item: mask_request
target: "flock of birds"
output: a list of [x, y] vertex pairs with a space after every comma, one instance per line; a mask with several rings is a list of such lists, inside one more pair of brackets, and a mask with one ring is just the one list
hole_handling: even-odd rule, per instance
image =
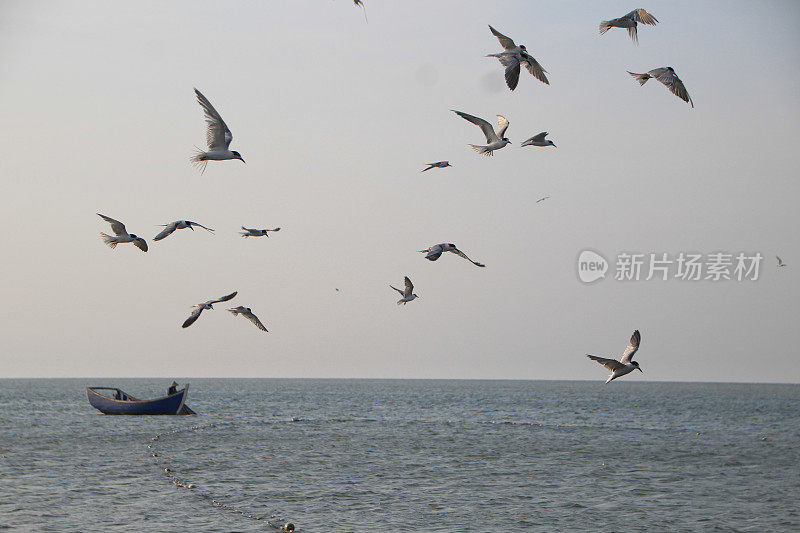
[[[204, 113], [206, 124], [206, 150], [198, 150], [189, 159], [203, 174], [209, 161], [244, 160], [240, 153], [229, 149], [233, 136], [228, 126], [208, 99], [195, 87], [196, 98]], [[504, 68], [505, 81], [510, 90], [514, 91], [518, 85], [522, 66], [540, 82], [549, 85], [545, 69], [528, 51], [525, 45], [517, 45], [513, 40], [489, 25], [489, 30], [498, 40], [504, 50], [485, 56], [496, 58]], [[486, 138], [486, 145], [469, 145], [480, 154], [487, 157], [511, 143], [505, 135], [510, 123], [505, 117], [497, 114], [498, 126], [497, 131], [488, 121], [461, 111], [453, 110], [458, 116], [479, 127]], [[693, 107], [693, 103], [684, 85], [671, 66], [653, 69], [641, 74], [628, 71], [642, 86], [651, 78], [660, 82], [678, 97]], [[638, 44], [638, 24], [655, 25], [659, 20], [643, 9], [636, 9], [621, 17], [601, 22], [599, 28], [601, 35], [613, 28], [625, 28], [634, 43]], [[636, 369], [640, 370], [638, 363], [631, 360], [640, 343], [640, 332], [636, 330], [620, 361], [588, 355], [590, 359], [597, 361], [612, 372], [607, 383]], [[148, 246], [146, 240], [128, 232], [122, 222], [98, 213], [110, 225], [114, 235], [101, 234], [104, 242], [114, 249], [118, 244], [131, 243], [146, 253]], [[486, 267], [481, 263], [474, 261], [452, 243], [439, 243], [421, 251], [429, 261], [436, 261], [444, 252], [450, 252], [463, 258], [478, 267]], [[195, 323], [203, 311], [213, 309], [213, 304], [229, 301], [238, 294], [234, 292], [225, 296], [194, 305], [191, 315], [183, 322], [182, 327], [186, 328]], [[163, 225], [164, 229], [152, 239], [158, 242], [180, 229], [199, 227], [213, 233], [212, 229], [190, 220], [180, 220]], [[418, 298], [410, 277], [404, 276], [404, 290], [388, 285], [402, 296], [396, 303], [404, 305]], [[235, 316], [242, 315], [262, 331], [268, 330], [249, 307], [239, 306], [228, 310]], [[548, 132], [541, 132], [524, 141], [520, 146], [556, 147], [552, 140], [547, 139]], [[270, 232], [277, 232], [281, 228], [267, 229], [242, 228], [241, 237], [268, 237]], [[438, 161], [427, 165], [422, 171], [453, 166], [449, 161]], [[366, 21], [366, 8], [361, 0], [354, 0], [355, 5], [363, 9]], [[537, 203], [547, 200], [549, 196], [538, 199]], [[785, 266], [779, 257], [779, 266]]]

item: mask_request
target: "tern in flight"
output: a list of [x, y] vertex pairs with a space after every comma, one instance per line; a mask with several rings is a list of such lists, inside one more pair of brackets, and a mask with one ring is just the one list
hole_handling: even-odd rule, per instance
[[452, 166], [449, 162], [450, 161], [441, 161], [433, 163], [428, 163], [429, 166], [420, 172], [424, 172], [433, 168], [443, 168], [447, 167]]
[[116, 234], [113, 236], [103, 233], [101, 233], [104, 243], [113, 249], [117, 244], [124, 243], [132, 243], [137, 247], [144, 252], [148, 252], [148, 247], [146, 241], [142, 238], [134, 234], [129, 234], [126, 230], [125, 225], [121, 222], [101, 214], [97, 213], [101, 218], [110, 223], [112, 231]]
[[404, 305], [418, 297], [419, 296], [413, 293], [414, 286], [410, 279], [406, 275], [404, 279], [405, 285], [404, 290], [401, 290], [391, 285], [389, 286], [396, 291], [401, 294], [402, 298], [396, 302], [398, 305], [402, 304]]
[[548, 134], [548, 132], [542, 132], [528, 139], [521, 144], [521, 146], [536, 146], [543, 147], [550, 146], [557, 147], [551, 140], [545, 138]]
[[251, 309], [247, 307], [242, 306], [238, 306], [238, 307], [227, 309], [230, 312], [235, 316], [240, 314], [246, 318], [261, 330], [267, 332], [268, 330], [258, 318], [257, 316], [253, 314]]
[[664, 85], [674, 94], [684, 101], [691, 104], [692, 109], [694, 107], [691, 97], [689, 96], [683, 83], [676, 74], [673, 68], [668, 66], [668, 67], [657, 68], [641, 74], [627, 71], [632, 76], [643, 86], [650, 78], [654, 78]]
[[637, 27], [639, 23], [650, 25], [655, 25], [659, 22], [654, 16], [650, 14], [645, 10], [640, 8], [632, 11], [624, 16], [607, 21], [602, 21], [599, 26], [599, 31], [601, 35], [605, 33], [611, 28], [615, 27], [622, 28], [627, 28], [630, 37], [634, 43], [638, 45]]
[[207, 125], [206, 140], [207, 138], [208, 151], [197, 150], [199, 151], [189, 159], [192, 163], [201, 168], [201, 174], [204, 173], [208, 160], [223, 160], [238, 159], [245, 162], [239, 152], [229, 150], [229, 146], [233, 138], [232, 134], [222, 118], [206, 97], [195, 88], [197, 99], [204, 112]]
[[459, 116], [481, 128], [486, 138], [488, 144], [484, 146], [470, 144], [471, 147], [481, 154], [487, 156], [493, 156], [493, 151], [505, 147], [510, 142], [504, 135], [510, 123], [505, 117], [497, 114], [498, 124], [498, 130], [496, 134], [494, 129], [490, 123], [483, 119], [455, 110], [451, 110]]
[[550, 198], [550, 196], [546, 196], [537, 200], [536, 203], [539, 203], [546, 200]]
[[452, 243], [441, 243], [432, 246], [424, 250], [419, 250], [420, 253], [426, 253], [425, 258], [431, 261], [435, 261], [445, 252], [451, 252], [469, 261], [476, 266], [481, 267], [485, 267], [484, 264], [474, 261], [461, 251]]
[[215, 231], [198, 223], [186, 220], [179, 220], [171, 223], [161, 225], [166, 228], [152, 239], [156, 241], [163, 239], [173, 233], [175, 230], [188, 228], [194, 231], [192, 226], [198, 226], [212, 233]]
[[191, 314], [184, 322], [182, 325], [183, 328], [187, 328], [193, 324], [199, 317], [203, 310], [209, 309], [213, 309], [213, 304], [228, 301], [235, 297], [239, 291], [235, 291], [232, 293], [217, 299], [207, 301], [202, 303], [196, 304], [193, 307], [194, 310]]
[[241, 229], [245, 231], [239, 232], [243, 238], [250, 237], [258, 237], [262, 236], [269, 237], [268, 232], [277, 232], [282, 228], [278, 227], [273, 229], [252, 229], [242, 226]]
[[549, 85], [549, 82], [545, 74], [546, 72], [536, 60], [528, 54], [525, 46], [521, 45], [517, 46], [512, 39], [502, 34], [489, 25], [490, 32], [496, 36], [503, 47], [505, 51], [494, 54], [488, 54], [487, 57], [496, 57], [505, 68], [505, 77], [507, 85], [512, 91], [516, 88], [519, 80], [520, 70], [520, 66], [524, 65], [531, 75], [542, 82]]
[[777, 267], [785, 267], [786, 265], [779, 256], [776, 256], [777, 262]]
[[641, 338], [639, 330], [635, 330], [632, 335], [630, 341], [623, 354], [620, 361], [613, 359], [604, 358], [587, 354], [587, 357], [599, 363], [608, 369], [612, 373], [605, 383], [608, 383], [613, 380], [629, 373], [636, 369], [643, 373], [638, 362], [632, 360], [632, 358], [639, 348]]

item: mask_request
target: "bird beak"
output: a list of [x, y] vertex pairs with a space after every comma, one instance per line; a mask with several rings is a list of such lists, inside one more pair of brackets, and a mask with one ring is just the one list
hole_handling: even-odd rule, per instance
[[240, 157], [239, 159], [244, 163], [246, 163], [244, 159]]
[[552, 144], [553, 147], [558, 147], [554, 144]]
[[642, 368], [637, 367], [638, 370], [643, 373], [644, 372], [640, 369]]
[[189, 228], [193, 231], [194, 231], [193, 226], [189, 226]]

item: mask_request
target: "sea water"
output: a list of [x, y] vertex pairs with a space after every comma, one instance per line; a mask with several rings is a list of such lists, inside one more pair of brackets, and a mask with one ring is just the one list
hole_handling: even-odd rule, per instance
[[104, 416], [87, 404], [85, 386], [116, 386], [140, 398], [163, 396], [172, 379], [84, 379], [0, 380], [0, 529], [19, 531], [274, 531], [275, 526], [291, 520], [299, 532], [516, 531], [800, 531], [800, 385], [665, 383], [622, 378], [608, 385], [596, 382], [424, 380], [192, 379], [188, 403], [198, 416]]

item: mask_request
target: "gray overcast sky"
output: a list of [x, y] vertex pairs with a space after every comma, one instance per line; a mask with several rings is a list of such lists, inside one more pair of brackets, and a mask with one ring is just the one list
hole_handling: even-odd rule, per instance
[[[606, 372], [583, 354], [620, 355], [633, 329], [643, 332], [639, 361], [646, 374], [625, 379], [800, 382], [798, 179], [800, 160], [800, 5], [796, 2], [650, 2], [644, 6], [661, 24], [640, 28], [638, 48], [619, 28], [599, 37], [597, 24], [638, 7], [628, 2], [564, 2], [366, 1], [369, 25], [349, 0], [261, 2], [3, 2], [0, 6], [0, 112], [2, 127], [0, 239], [3, 253], [0, 376], [195, 376], [605, 379]], [[614, 260], [618, 252], [761, 252], [765, 257], [758, 282], [616, 281], [612, 276], [587, 286], [577, 278], [576, 257], [588, 247]], [[202, 177], [187, 161], [195, 145], [204, 145], [204, 122], [191, 88], [203, 90], [234, 132], [233, 146], [247, 161], [212, 162]], [[487, 23], [525, 45], [549, 72], [550, 87], [523, 73], [516, 92], [506, 90], [498, 61], [482, 56], [501, 50]], [[151, 239], [160, 223], [186, 218], [217, 229], [216, 235], [183, 229], [143, 253], [127, 244], [110, 251], [98, 236], [109, 228], [95, 212], [121, 219], [130, 231]], [[498, 113], [510, 118], [510, 145], [489, 158], [480, 157], [466, 145], [483, 141], [478, 129], [451, 113], [452, 108], [493, 120]], [[194, 303], [239, 290], [231, 304], [251, 306], [271, 331], [267, 335], [218, 306], [185, 331], [179, 327]], [[696, 106], [693, 110], [654, 80], [641, 88], [625, 71], [642, 72], [669, 64], [677, 70]], [[488, 268], [479, 269], [450, 254], [430, 263], [415, 251], [439, 242], [452, 242]], [[420, 299], [400, 308], [388, 284], [401, 284], [404, 274], [414, 279]], [[519, 142], [546, 129], [558, 149], [519, 148]], [[240, 226], [283, 228], [268, 239], [240, 239]], [[450, 159], [454, 168], [419, 173], [426, 162]], [[774, 268], [777, 253], [789, 266]]]

